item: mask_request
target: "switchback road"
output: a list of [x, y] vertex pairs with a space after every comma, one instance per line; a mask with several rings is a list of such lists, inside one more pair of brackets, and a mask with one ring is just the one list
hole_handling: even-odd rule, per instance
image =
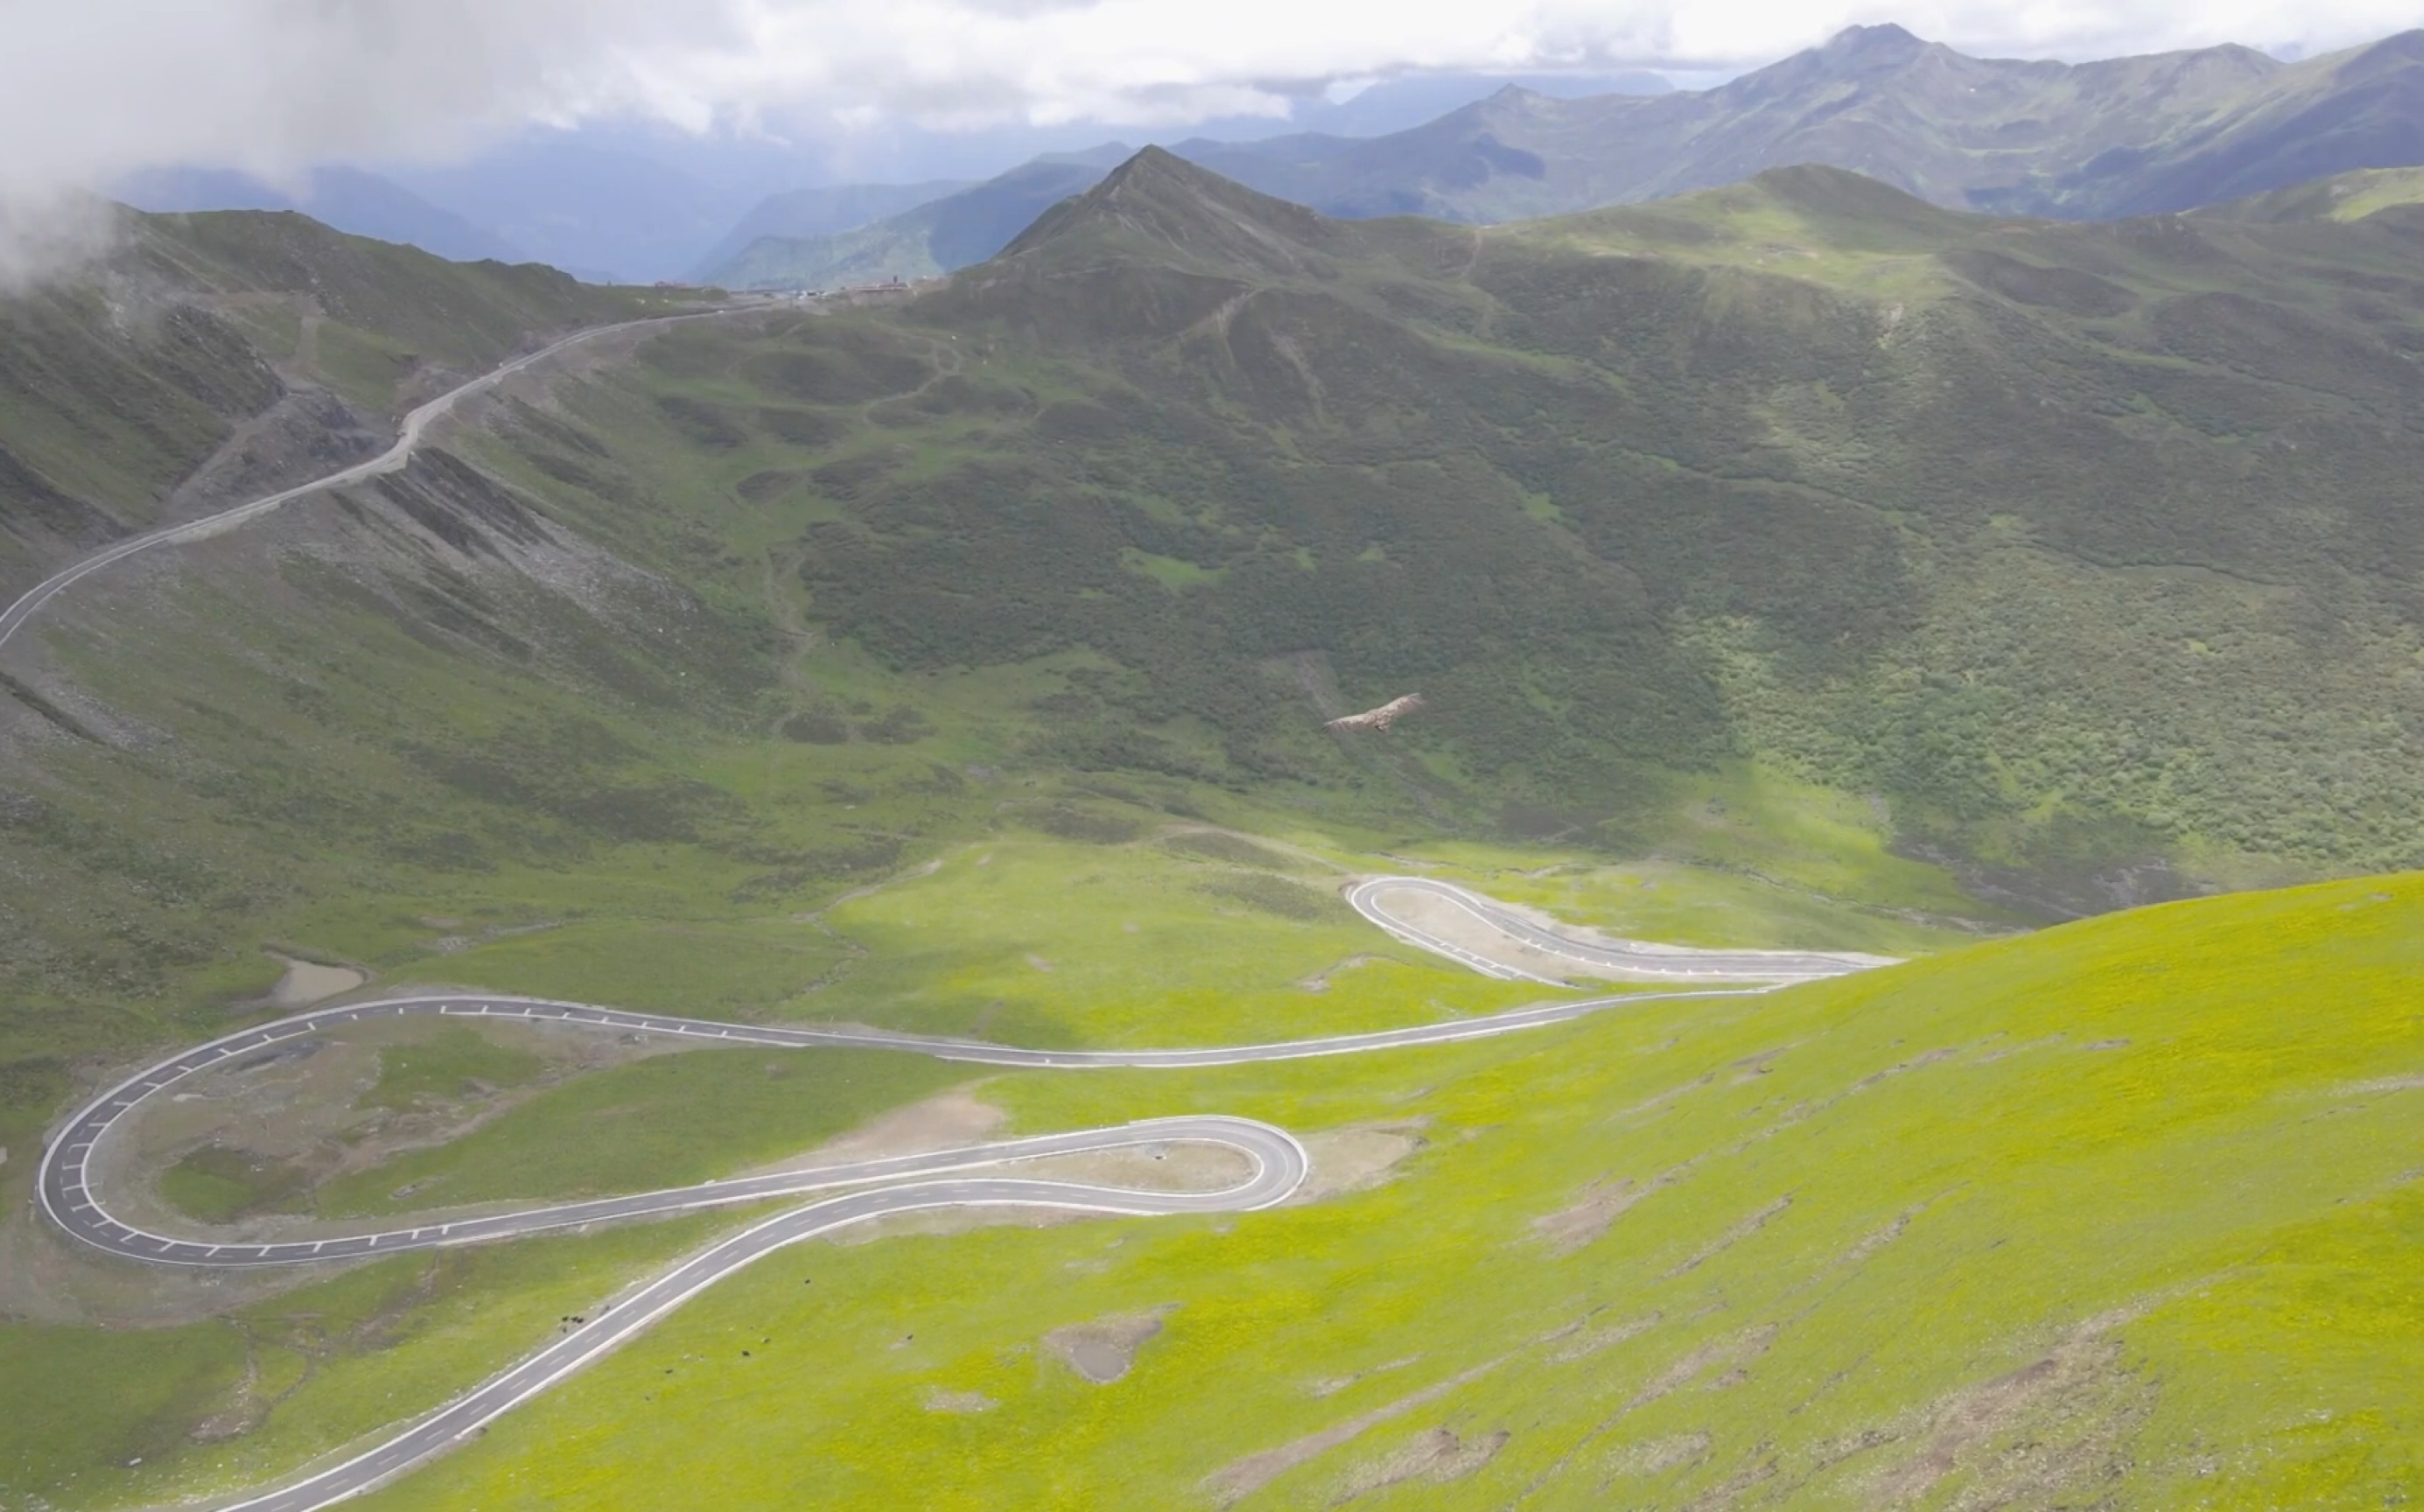
[[[550, 1000], [470, 994], [401, 997], [321, 1009], [235, 1032], [163, 1060], [111, 1088], [78, 1112], [46, 1148], [37, 1178], [38, 1201], [49, 1218], [79, 1241], [116, 1255], [155, 1265], [236, 1269], [354, 1260], [820, 1192], [837, 1192], [749, 1227], [694, 1254], [524, 1360], [351, 1457], [228, 1506], [224, 1512], [310, 1512], [368, 1490], [462, 1440], [507, 1410], [614, 1348], [720, 1279], [783, 1247], [889, 1215], [942, 1208], [1008, 1206], [1134, 1216], [1259, 1210], [1288, 1199], [1310, 1174], [1308, 1154], [1289, 1132], [1256, 1121], [1215, 1115], [1178, 1117], [597, 1200], [314, 1239], [248, 1241], [156, 1233], [112, 1216], [97, 1188], [100, 1150], [139, 1106], [192, 1075], [216, 1066], [238, 1068], [290, 1042], [355, 1023], [413, 1015], [553, 1024], [726, 1044], [798, 1050], [831, 1045], [896, 1050], [975, 1064], [1043, 1069], [1204, 1067], [1284, 1060], [1470, 1041], [1571, 1020], [1622, 1004], [1682, 997], [1742, 995], [1763, 988], [1629, 995], [1545, 1004], [1475, 1019], [1253, 1045], [1162, 1050], [1041, 1050], [860, 1028], [733, 1025]], [[1245, 1156], [1251, 1174], [1234, 1186], [1214, 1191], [1154, 1190], [1005, 1173], [1005, 1168], [1046, 1157], [1187, 1143], [1223, 1146]], [[1480, 965], [1469, 952], [1450, 948], [1452, 958]]]
[[[1503, 979], [1562, 985], [1562, 977], [1545, 974], [1553, 965], [1564, 975], [1619, 979], [1763, 982], [1783, 984], [1838, 976], [1891, 963], [1889, 958], [1849, 953], [1694, 948], [1623, 940], [1586, 939], [1538, 923], [1495, 899], [1446, 882], [1392, 875], [1361, 882], [1348, 891], [1348, 900], [1366, 919], [1399, 940], [1458, 961], [1483, 974]], [[1460, 944], [1443, 933], [1442, 916], [1497, 936], [1500, 948], [1491, 952]], [[1529, 971], [1505, 959], [1511, 955], [1541, 969]]]

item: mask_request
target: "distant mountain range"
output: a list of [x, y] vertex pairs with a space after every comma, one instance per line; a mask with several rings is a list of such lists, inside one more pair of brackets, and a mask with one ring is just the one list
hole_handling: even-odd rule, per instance
[[1656, 97], [1559, 100], [1513, 88], [1412, 130], [1365, 141], [1307, 136], [1248, 144], [1181, 143], [1179, 154], [1260, 190], [1341, 216], [1411, 215], [1486, 224], [1655, 199], [1742, 181], [1770, 167], [1811, 162], [1854, 169], [1939, 205], [2069, 219], [2101, 219], [2192, 208], [2339, 172], [2424, 162], [2424, 31], [2293, 65], [2236, 45], [2084, 64], [1971, 58], [1892, 25], [1853, 27], [1825, 44], [1713, 89]]
[[[1811, 162], [1853, 169], [1943, 206], [2067, 219], [2104, 219], [2207, 205], [2348, 170], [2424, 163], [2424, 30], [2295, 64], [2235, 45], [2086, 64], [1972, 58], [1892, 25], [1850, 28], [1827, 43], [1710, 90], [1561, 98], [1515, 85], [1415, 128], [1368, 139], [1308, 132], [1244, 143], [1190, 138], [1171, 151], [1245, 185], [1344, 218], [1411, 215], [1489, 224], [1650, 199], [1740, 182], [1768, 168]], [[1018, 233], [1017, 213], [1054, 184], [1075, 194], [1099, 181], [1069, 170], [1106, 154], [1069, 154], [1051, 174], [1030, 166], [895, 217], [835, 235], [753, 246], [701, 274], [741, 286], [818, 285], [865, 275], [915, 277], [982, 262]]]
[[801, 241], [855, 230], [978, 186], [969, 181], [943, 180], [909, 184], [853, 184], [796, 190], [772, 196], [762, 201], [697, 263], [692, 277], [708, 280], [733, 263], [760, 240]]
[[1135, 151], [1116, 142], [1087, 152], [1050, 155], [897, 215], [830, 234], [795, 237], [767, 236], [755, 239], [734, 257], [701, 269], [702, 280], [735, 288], [812, 288], [878, 281], [895, 277], [913, 280], [981, 263], [1000, 250], [1053, 204], [1091, 188]]
[[[1853, 27], [1823, 45], [1708, 90], [1674, 91], [1653, 75], [1537, 76], [1436, 74], [1388, 81], [1341, 102], [1307, 101], [1288, 119], [1305, 130], [1248, 141], [1252, 122], [1222, 119], [1171, 150], [1245, 185], [1346, 218], [1418, 215], [1468, 223], [1491, 223], [1651, 199], [1741, 181], [1770, 167], [1811, 162], [1854, 169], [1942, 206], [2069, 219], [2104, 219], [2211, 204], [2349, 170], [2424, 164], [2424, 30], [2295, 64], [2234, 45], [2082, 64], [1973, 58], [1893, 25]], [[412, 244], [451, 258], [536, 258], [594, 280], [684, 277], [747, 287], [795, 287], [949, 271], [989, 258], [1053, 200], [1090, 188], [1128, 150], [1115, 145], [1042, 155], [994, 179], [855, 184], [770, 193], [798, 164], [780, 143], [674, 143], [604, 130], [541, 134], [470, 164], [448, 167], [323, 168], [294, 192], [232, 174], [182, 170], [143, 176], [121, 190], [139, 209], [298, 208], [348, 231]]]
[[[767, 198], [696, 263], [690, 278], [741, 286], [815, 287], [866, 278], [919, 277], [966, 264], [995, 252], [1055, 199], [1085, 190], [1131, 151], [1119, 143], [1071, 151], [1046, 152], [988, 181], [943, 180], [913, 184], [861, 183], [788, 192]], [[1418, 75], [1382, 82], [1342, 101], [1300, 103], [1289, 119], [1332, 140], [1376, 135], [1406, 129], [1512, 86], [1556, 99], [1609, 95], [1650, 96], [1671, 92], [1672, 85], [1656, 74], [1637, 72], [1614, 74], [1539, 74], [1513, 76], [1464, 72]], [[1249, 121], [1208, 122], [1202, 142], [1228, 141]], [[924, 208], [965, 192], [967, 199], [929, 211]], [[784, 245], [755, 247], [764, 237]]]

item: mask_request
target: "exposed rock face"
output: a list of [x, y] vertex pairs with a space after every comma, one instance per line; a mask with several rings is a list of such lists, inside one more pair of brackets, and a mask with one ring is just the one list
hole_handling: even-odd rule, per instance
[[1324, 727], [1334, 732], [1348, 732], [1368, 730], [1388, 731], [1399, 718], [1424, 708], [1424, 700], [1419, 693], [1401, 696], [1375, 708], [1328, 722]]

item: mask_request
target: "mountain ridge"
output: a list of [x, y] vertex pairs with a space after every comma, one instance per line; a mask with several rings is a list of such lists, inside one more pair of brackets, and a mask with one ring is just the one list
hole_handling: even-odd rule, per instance
[[1081, 152], [1045, 154], [984, 182], [957, 189], [900, 212], [846, 230], [812, 236], [760, 235], [719, 265], [701, 269], [705, 281], [743, 289], [821, 287], [897, 278], [914, 280], [964, 267], [991, 256], [1050, 206], [1098, 183], [1105, 173], [1132, 154], [1124, 144], [1113, 143]]
[[[1818, 162], [1884, 182], [1942, 207], [2014, 215], [2095, 220], [2188, 210], [2344, 171], [2424, 163], [2424, 32], [2404, 33], [2326, 56], [2288, 64], [2239, 44], [2083, 63], [1974, 58], [1892, 24], [1848, 28], [1824, 43], [1708, 90], [1559, 98], [1511, 84], [1420, 126], [1372, 139], [1300, 133], [1251, 142], [1184, 139], [1166, 150], [1235, 182], [1342, 219], [1413, 215], [1488, 225], [1654, 199], [1745, 181], [1770, 168]], [[726, 281], [783, 286], [955, 271], [1010, 245], [1015, 215], [1005, 202], [967, 220], [967, 232], [948, 244], [933, 233], [934, 206], [830, 239], [765, 247], [716, 271]], [[1058, 193], [1082, 193], [1091, 176], [1062, 171], [1047, 184], [1034, 177], [1017, 205], [1039, 214]]]
[[1764, 167], [1817, 160], [1862, 172], [1951, 207], [2087, 219], [2182, 210], [2342, 170], [2424, 162], [2424, 34], [2405, 33], [2303, 63], [2283, 63], [2240, 45], [2083, 63], [1973, 58], [1892, 25], [1851, 28], [1821, 45], [1708, 90], [1655, 97], [1563, 101], [1506, 91], [1412, 131], [1281, 161], [1207, 144], [1196, 160], [1268, 191], [1339, 215], [1418, 214], [1487, 223], [1652, 199], [1744, 179]]

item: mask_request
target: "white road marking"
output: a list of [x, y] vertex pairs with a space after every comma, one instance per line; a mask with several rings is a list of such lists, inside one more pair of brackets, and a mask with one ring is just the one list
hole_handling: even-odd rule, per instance
[[[391, 1252], [582, 1227], [597, 1222], [853, 1187], [754, 1224], [676, 1265], [615, 1308], [344, 1463], [227, 1508], [225, 1512], [308, 1512], [365, 1490], [470, 1433], [627, 1340], [723, 1277], [777, 1249], [881, 1216], [945, 1207], [1011, 1205], [1129, 1216], [1260, 1210], [1292, 1196], [1310, 1171], [1309, 1156], [1292, 1135], [1268, 1123], [1220, 1115], [1178, 1117], [825, 1167], [626, 1197], [561, 1204], [423, 1228], [253, 1248], [169, 1239], [126, 1227], [93, 1202], [59, 1205], [85, 1190], [80, 1160], [119, 1119], [187, 1069], [366, 1017], [457, 1012], [456, 1000], [406, 997], [302, 1014], [198, 1047], [106, 1090], [66, 1125], [82, 1142], [53, 1145], [37, 1172], [37, 1197], [56, 1223], [84, 1241], [125, 1254], [139, 1237], [159, 1247], [153, 1263], [221, 1266], [289, 1264], [367, 1254], [385, 1244]], [[796, 1048], [840, 1045], [884, 1048], [983, 1064], [1067, 1069], [1221, 1066], [1459, 1042], [1562, 1023], [1615, 1007], [1682, 997], [1746, 995], [1762, 988], [1650, 994], [1539, 1005], [1480, 1019], [1252, 1045], [1175, 1050], [1048, 1052], [874, 1030], [730, 1026], [536, 999], [489, 998], [473, 1005], [474, 1013]], [[1054, 1154], [1078, 1154], [1175, 1142], [1216, 1143], [1243, 1153], [1252, 1170], [1237, 1186], [1215, 1192], [1167, 1192], [970, 1173]], [[1393, 919], [1373, 901], [1368, 882], [1348, 894], [1361, 913], [1392, 934], [1498, 979], [1546, 981]], [[1529, 945], [1541, 931], [1518, 919], [1519, 931], [1467, 904], [1474, 916]], [[1838, 971], [1856, 964], [1814, 957]], [[1418, 878], [1379, 881], [1425, 886]]]

